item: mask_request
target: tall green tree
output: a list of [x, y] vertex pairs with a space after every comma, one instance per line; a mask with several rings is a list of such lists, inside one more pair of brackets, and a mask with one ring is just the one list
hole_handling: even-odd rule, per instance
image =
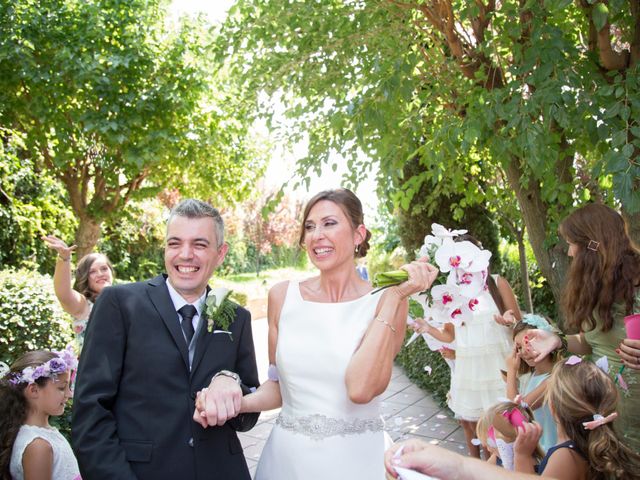
[[[508, 2], [456, 0], [405, 1], [401, 0], [323, 0], [315, 3], [274, 0], [239, 0], [231, 10], [218, 47], [219, 57], [230, 64], [247, 92], [266, 92], [280, 99], [295, 126], [286, 126], [293, 140], [307, 135], [310, 155], [298, 162], [301, 175], [327, 161], [332, 150], [343, 152], [355, 180], [373, 161], [380, 164], [380, 190], [406, 209], [424, 184], [432, 197], [448, 192], [462, 195], [454, 210], [461, 219], [467, 206], [480, 203], [505, 212], [514, 212], [512, 195], [495, 194], [498, 187], [514, 194], [539, 266], [558, 299], [567, 262], [565, 248], [557, 239], [556, 225], [575, 205], [597, 197], [622, 207], [636, 230], [640, 203], [637, 126], [640, 119], [637, 56], [638, 21], [637, 2], [622, 0], [575, 5], [566, 0]], [[606, 35], [612, 50], [628, 60], [612, 70], [602, 60], [598, 44], [586, 40]], [[407, 160], [418, 157], [421, 171], [407, 178], [401, 168]], [[390, 191], [396, 180], [403, 186], [399, 191]]]
[[91, 250], [99, 238], [101, 226], [106, 219], [113, 220], [128, 201], [154, 195], [164, 186], [177, 187], [182, 193], [215, 198], [216, 203], [232, 200], [252, 189], [251, 177], [262, 168], [259, 159], [247, 144], [247, 115], [242, 102], [231, 86], [225, 86], [225, 72], [209, 64], [206, 45], [210, 43], [207, 26], [196, 20], [184, 20], [176, 27], [172, 27], [165, 14], [166, 3], [159, 0], [42, 0], [1, 0], [0, 5], [0, 125], [24, 133], [26, 150], [31, 158], [65, 185], [71, 207], [79, 222], [75, 240], [80, 256]]

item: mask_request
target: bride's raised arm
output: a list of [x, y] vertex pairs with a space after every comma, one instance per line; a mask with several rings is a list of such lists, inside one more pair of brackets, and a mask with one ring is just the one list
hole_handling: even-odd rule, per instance
[[409, 273], [409, 280], [397, 286], [391, 287], [384, 293], [375, 316], [368, 329], [359, 347], [354, 354], [347, 368], [345, 379], [348, 394], [351, 401], [361, 404], [367, 403], [385, 390], [388, 385], [391, 375], [393, 361], [403, 344], [408, 310], [408, 296], [428, 289], [436, 278], [438, 272], [437, 268], [427, 263], [426, 259], [421, 259], [401, 267]]

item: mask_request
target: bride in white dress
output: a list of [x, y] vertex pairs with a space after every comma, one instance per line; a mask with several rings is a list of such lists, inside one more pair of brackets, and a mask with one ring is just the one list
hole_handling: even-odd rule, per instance
[[269, 341], [270, 378], [255, 393], [242, 397], [241, 412], [265, 411], [282, 406], [281, 412], [265, 446], [256, 471], [256, 480], [269, 480], [384, 479], [384, 436], [378, 396], [386, 389], [391, 375], [393, 360], [403, 343], [409, 295], [427, 289], [436, 277], [438, 269], [421, 260], [402, 267], [409, 272], [409, 281], [373, 295], [370, 283], [360, 279], [355, 269], [354, 258], [366, 255], [370, 233], [364, 226], [361, 202], [351, 191], [343, 189], [320, 192], [306, 205], [300, 239], [312, 262], [320, 272], [318, 276], [299, 282], [294, 281], [278, 283], [270, 290], [268, 307]]

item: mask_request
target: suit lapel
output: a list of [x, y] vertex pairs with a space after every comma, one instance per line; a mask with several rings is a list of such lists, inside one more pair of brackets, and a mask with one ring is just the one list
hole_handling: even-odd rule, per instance
[[183, 359], [188, 371], [189, 369], [188, 352], [186, 343], [178, 321], [178, 317], [174, 306], [166, 286], [166, 279], [162, 274], [149, 281], [150, 288], [148, 290], [151, 301], [160, 315], [166, 327], [169, 331]]

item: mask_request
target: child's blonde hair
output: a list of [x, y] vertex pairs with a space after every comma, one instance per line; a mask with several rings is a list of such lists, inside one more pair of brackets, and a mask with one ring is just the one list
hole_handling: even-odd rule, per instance
[[484, 447], [488, 445], [487, 441], [488, 437], [488, 429], [491, 424], [491, 421], [493, 416], [493, 412], [487, 409], [479, 419], [476, 425], [476, 435], [478, 439]]
[[[510, 401], [503, 401], [490, 408], [487, 413], [494, 430], [498, 431], [508, 442], [515, 442], [518, 431], [516, 427], [506, 418], [505, 413], [510, 413], [516, 410], [521, 413], [526, 422], [534, 422], [534, 416], [532, 411], [528, 405], [520, 404]], [[534, 458], [539, 462], [544, 456], [544, 452], [538, 443], [533, 453]]]
[[590, 361], [581, 361], [573, 364], [562, 362], [555, 365], [550, 378], [545, 400], [549, 405], [558, 424], [575, 444], [576, 448], [587, 458], [589, 473], [588, 478], [592, 480], [621, 479], [640, 480], [640, 456], [621, 441], [616, 431], [615, 422], [606, 423], [592, 429], [586, 429], [583, 424], [594, 420], [594, 414], [606, 417], [616, 411], [619, 395], [616, 387], [610, 376]]

